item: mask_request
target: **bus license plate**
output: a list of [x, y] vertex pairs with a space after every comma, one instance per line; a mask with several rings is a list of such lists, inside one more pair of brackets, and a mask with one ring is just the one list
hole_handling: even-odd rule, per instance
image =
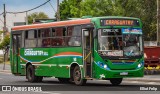
[[128, 75], [128, 72], [121, 72], [120, 75]]

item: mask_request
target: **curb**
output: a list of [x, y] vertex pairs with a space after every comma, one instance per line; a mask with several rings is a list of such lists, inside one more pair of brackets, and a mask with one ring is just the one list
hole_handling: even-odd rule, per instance
[[12, 73], [11, 72], [10, 70], [0, 70], [0, 72]]
[[156, 79], [148, 78], [125, 78], [124, 81], [135, 81], [148, 82], [159, 82], [160, 84], [160, 79]]

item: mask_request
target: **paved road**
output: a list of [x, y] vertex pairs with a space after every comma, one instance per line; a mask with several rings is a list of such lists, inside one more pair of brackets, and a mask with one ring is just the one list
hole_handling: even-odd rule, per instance
[[[27, 82], [26, 78], [24, 77], [26, 76], [15, 76], [12, 74], [8, 72], [0, 72], [0, 85], [23, 85], [21, 84], [30, 85], [42, 85], [40, 84], [47, 85], [52, 85], [59, 84], [57, 85], [62, 84], [55, 78], [45, 78], [44, 77], [43, 82], [39, 83], [31, 83]], [[138, 81], [134, 80], [124, 80], [122, 84], [123, 85], [134, 85], [132, 84], [136, 83], [136, 85], [160, 85], [160, 82], [152, 82], [154, 81], [150, 82], [142, 81], [136, 80]], [[92, 84], [93, 85], [104, 85], [102, 86], [110, 85], [110, 82], [109, 81], [101, 80], [89, 80], [87, 81], [88, 85]], [[147, 76], [144, 78], [149, 79], [153, 79], [151, 78], [158, 79], [160, 76], [158, 75], [153, 75], [151, 76]], [[138, 77], [137, 79], [139, 79]]]
[[[57, 79], [53, 78], [44, 78], [43, 82], [39, 83], [31, 83], [27, 82], [27, 81], [24, 76], [15, 76], [10, 73], [4, 72], [0, 72], [0, 85], [14, 85], [12, 86], [23, 85], [20, 87], [32, 86], [36, 86], [41, 87], [43, 91], [40, 92], [23, 92], [25, 94], [31, 94], [31, 93], [35, 94], [39, 94], [43, 93], [48, 94], [87, 94], [107, 94], [105, 93], [114, 94], [116, 93], [121, 94], [152, 94], [159, 94], [160, 92], [160, 82], [151, 82], [133, 81], [129, 81], [127, 80], [123, 81], [121, 85], [119, 86], [112, 86], [109, 81], [102, 81], [98, 80], [87, 81], [87, 84], [84, 86], [76, 86], [73, 84], [68, 84], [60, 83]], [[158, 92], [152, 91], [140, 91], [140, 87], [146, 87], [144, 88], [150, 87], [154, 87], [158, 89], [159, 90]], [[0, 92], [0, 94], [6, 94], [10, 93], [15, 94], [22, 94], [22, 92], [17, 92], [18, 91], [10, 92], [6, 92], [2, 91], [4, 92]], [[48, 89], [46, 90], [53, 90], [51, 91], [44, 91], [44, 90]], [[120, 91], [121, 92], [116, 92], [116, 91]], [[156, 77], [158, 77], [157, 75]]]
[[[57, 79], [53, 78], [44, 78], [43, 82], [39, 83], [28, 83], [24, 76], [15, 76], [11, 74], [9, 70], [11, 66], [7, 65], [6, 66], [6, 71], [0, 71], [0, 85], [12, 85], [12, 86], [23, 85], [20, 87], [30, 86], [34, 86], [41, 87], [43, 91], [39, 92], [23, 92], [23, 94], [32, 94], [30, 93], [37, 94], [75, 94], [108, 94], [106, 93], [113, 94], [151, 94], [159, 94], [160, 92], [160, 80], [157, 79], [160, 79], [160, 75], [151, 75], [146, 76], [142, 79], [143, 78], [131, 79], [125, 79], [120, 86], [112, 86], [109, 81], [102, 81], [98, 80], [87, 81], [87, 84], [84, 86], [76, 86], [73, 84], [68, 84], [60, 83]], [[150, 88], [154, 87], [158, 89], [159, 90], [158, 92], [152, 91], [140, 91], [140, 87]], [[2, 91], [4, 92], [0, 92], [0, 94], [22, 94], [22, 92], [15, 91], [13, 92], [6, 92]], [[2, 70], [2, 65], [0, 65], [0, 70]], [[44, 91], [47, 89], [49, 91]], [[1, 86], [0, 87], [1, 90]]]

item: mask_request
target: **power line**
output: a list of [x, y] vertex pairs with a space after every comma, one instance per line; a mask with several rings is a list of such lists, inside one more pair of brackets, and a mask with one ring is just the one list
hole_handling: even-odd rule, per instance
[[[3, 24], [4, 22], [1, 18], [0, 20]], [[8, 25], [7, 25], [7, 27], [12, 27]]]
[[2, 19], [0, 19], [1, 22], [3, 23]]
[[50, 1], [49, 2], [50, 5], [54, 11], [55, 13], [56, 11], [52, 5]]
[[36, 9], [48, 3], [50, 0], [49, 0], [44, 3], [36, 7], [25, 11], [17, 12], [7, 12], [5, 13], [15, 14], [28, 12]]
[[0, 16], [4, 14], [4, 13], [3, 11], [0, 15]]
[[[56, 12], [51, 3], [50, 4], [50, 0], [47, 0], [47, 1], [40, 5], [31, 9], [19, 12], [5, 12], [6, 15], [6, 13], [13, 14], [26, 13], [30, 11], [34, 10], [48, 3], [49, 1], [49, 3], [55, 12]], [[5, 14], [4, 13], [3, 11], [1, 14], [0, 12], [0, 16]], [[0, 19], [0, 20], [2, 23], [5, 22]], [[6, 25], [9, 27], [11, 26]]]
[[59, 4], [59, 0], [57, 0], [57, 21], [60, 21], [60, 11]]
[[[1, 18], [0, 20], [3, 24], [4, 22]], [[7, 27], [11, 27], [12, 26], [6, 25]], [[2, 25], [2, 27], [3, 27], [3, 26]]]

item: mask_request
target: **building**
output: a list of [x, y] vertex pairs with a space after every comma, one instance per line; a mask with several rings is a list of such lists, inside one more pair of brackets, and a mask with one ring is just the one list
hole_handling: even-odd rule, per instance
[[[17, 24], [26, 22], [26, 14], [25, 13], [21, 13], [19, 14], [6, 14], [6, 26], [8, 29], [8, 34], [10, 32], [12, 27], [16, 24], [19, 23]], [[4, 23], [3, 24], [4, 20], [3, 15], [0, 15], [0, 31], [3, 31]], [[0, 44], [2, 42], [3, 38], [3, 33], [0, 33]], [[4, 54], [3, 53], [2, 49], [1, 51], [0, 49], [0, 55]]]

